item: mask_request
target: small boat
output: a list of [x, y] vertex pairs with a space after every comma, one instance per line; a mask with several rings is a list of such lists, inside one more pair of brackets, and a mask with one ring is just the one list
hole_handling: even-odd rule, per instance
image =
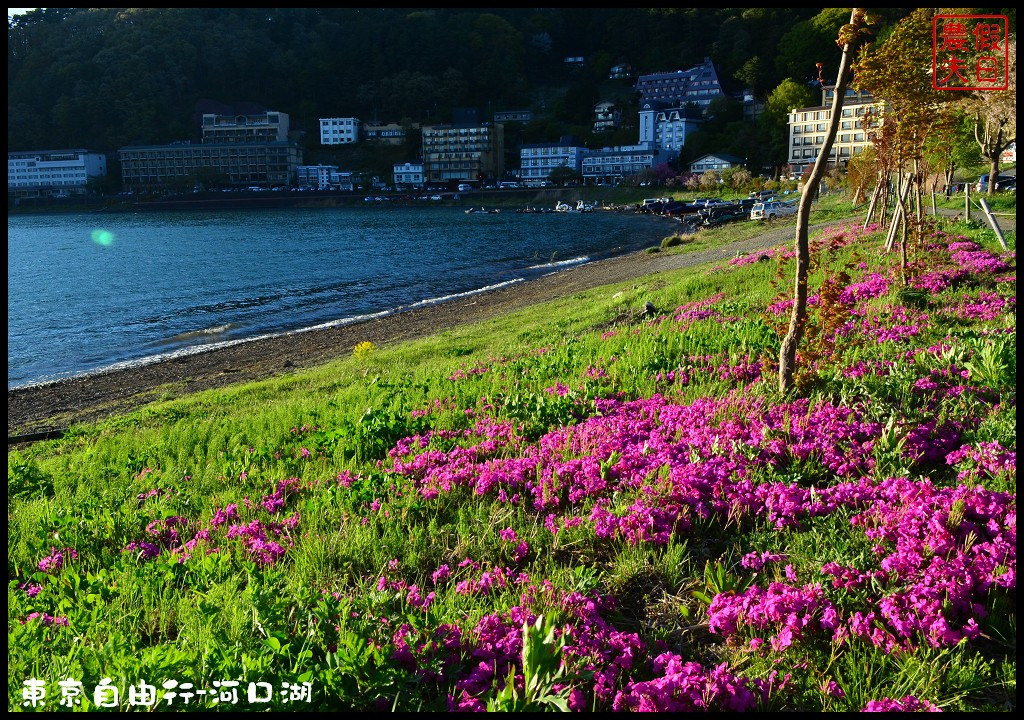
[[564, 202], [558, 201], [555, 207], [555, 211], [565, 213], [572, 212], [576, 212], [576, 209]]
[[472, 207], [464, 211], [467, 214], [495, 214], [500, 213], [500, 209], [495, 208], [489, 210], [483, 207], [477, 208], [472, 208]]

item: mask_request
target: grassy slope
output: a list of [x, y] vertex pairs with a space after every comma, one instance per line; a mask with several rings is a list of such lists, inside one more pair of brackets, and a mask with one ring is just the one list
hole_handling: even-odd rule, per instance
[[[792, 265], [770, 261], [731, 268], [659, 275], [582, 293], [485, 323], [355, 356], [301, 374], [164, 402], [9, 456], [9, 703], [15, 708], [24, 678], [81, 678], [88, 689], [106, 675], [125, 688], [137, 679], [244, 680], [280, 683], [308, 678], [322, 707], [445, 707], [445, 696], [473, 665], [467, 657], [452, 666], [422, 650], [418, 663], [453, 678], [430, 688], [394, 659], [396, 625], [410, 623], [409, 642], [449, 623], [483, 643], [479, 622], [493, 616], [516, 628], [504, 613], [521, 604], [525, 584], [465, 594], [452, 587], [456, 580], [480, 582], [482, 571], [508, 566], [563, 591], [595, 592], [618, 602], [600, 618], [650, 645], [649, 656], [634, 669], [636, 682], [658, 674], [648, 666], [657, 644], [707, 666], [726, 661], [738, 675], [766, 679], [773, 668], [793, 673], [788, 689], [772, 692], [767, 707], [827, 710], [860, 709], [868, 700], [913, 694], [952, 709], [997, 708], [1015, 700], [1014, 609], [998, 592], [990, 598], [985, 641], [892, 654], [860, 642], [844, 648], [808, 641], [776, 655], [754, 653], [707, 631], [704, 595], [783, 577], [780, 565], [754, 575], [738, 563], [749, 550], [784, 552], [802, 582], [823, 582], [820, 566], [829, 559], [848, 566], [867, 561], [870, 543], [850, 526], [851, 510], [780, 529], [762, 518], [703, 520], [664, 543], [599, 537], [587, 519], [595, 503], [586, 499], [559, 520], [579, 516], [584, 522], [552, 534], [529, 502], [455, 488], [420, 498], [408, 479], [394, 472], [386, 452], [404, 437], [428, 430], [458, 432], [458, 437], [431, 441], [441, 453], [481, 440], [461, 435], [482, 417], [516, 424], [515, 441], [496, 450], [495, 459], [520, 457], [544, 433], [593, 417], [597, 397], [647, 398], [660, 393], [679, 405], [729, 396], [743, 386], [711, 369], [717, 366], [752, 369], [743, 358], [771, 360], [778, 344], [775, 322], [760, 313], [789, 288]], [[976, 323], [938, 319], [910, 344], [851, 344], [803, 379], [815, 402], [866, 403], [872, 419], [902, 418], [897, 430], [875, 441], [876, 480], [901, 471], [955, 485], [953, 472], [901, 460], [899, 438], [931, 418], [978, 417], [978, 426], [962, 430], [966, 444], [994, 441], [1015, 450], [1014, 381], [1003, 354], [986, 370], [972, 370], [971, 383], [990, 386], [1003, 401], [944, 398], [926, 409], [909, 386], [944, 364], [929, 356], [907, 363], [899, 349], [949, 342], [964, 360], [992, 343], [979, 329], [1016, 325], [1013, 313]], [[151, 562], [123, 549], [134, 541], [176, 546], [234, 502], [244, 522], [276, 523], [283, 557], [265, 567], [239, 543], [213, 531], [221, 552], [180, 563], [165, 551]], [[670, 309], [716, 297], [711, 318], [650, 325], [635, 317], [645, 301]], [[879, 264], [877, 236], [831, 253], [812, 278], [812, 287], [848, 264]], [[819, 462], [759, 469], [758, 482], [835, 483]], [[887, 379], [846, 380], [838, 370], [859, 361], [895, 361]], [[446, 564], [453, 572], [427, 610], [418, 610], [407, 584], [435, 590], [431, 575]], [[581, 620], [539, 589], [526, 606], [570, 625]], [[52, 549], [73, 548], [79, 557], [46, 574], [35, 567]], [[781, 404], [768, 369], [742, 393]], [[993, 490], [1015, 493], [1015, 471], [982, 478]], [[68, 627], [21, 621], [33, 611], [68, 618]], [[968, 284], [933, 299], [948, 304], [979, 292]], [[909, 307], [922, 298], [893, 292], [868, 304], [877, 309], [898, 298]], [[664, 374], [689, 365], [690, 382], [666, 382]], [[499, 530], [506, 528], [528, 543], [525, 557]], [[625, 492], [607, 499], [620, 513], [635, 497]], [[171, 537], [173, 516], [189, 519], [178, 540]], [[820, 688], [836, 680], [846, 695], [839, 699]], [[279, 524], [296, 511], [302, 520], [290, 531]], [[345, 470], [359, 476], [349, 486], [334, 481]], [[279, 509], [273, 493], [288, 478], [300, 479], [284, 488]], [[601, 703], [588, 690], [581, 701], [588, 707]], [[31, 599], [19, 585], [43, 586]], [[851, 608], [864, 599], [838, 594]], [[614, 457], [599, 457], [605, 474]], [[749, 232], [738, 225], [715, 233]]]

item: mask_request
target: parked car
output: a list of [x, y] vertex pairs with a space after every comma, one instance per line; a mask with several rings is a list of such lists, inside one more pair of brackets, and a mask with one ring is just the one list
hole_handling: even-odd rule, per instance
[[[988, 188], [988, 184], [989, 174], [982, 174], [975, 186], [975, 192], [987, 192]], [[1015, 180], [1013, 176], [997, 175], [996, 184], [996, 190], [1006, 189], [1004, 188], [1005, 183], [1011, 180]]]
[[756, 203], [752, 208], [750, 214], [750, 220], [773, 220], [777, 218], [793, 215], [797, 213], [797, 207], [795, 202], [770, 201]]
[[718, 198], [696, 198], [693, 203], [696, 206], [704, 208], [721, 207], [729, 206], [733, 204], [729, 201]]

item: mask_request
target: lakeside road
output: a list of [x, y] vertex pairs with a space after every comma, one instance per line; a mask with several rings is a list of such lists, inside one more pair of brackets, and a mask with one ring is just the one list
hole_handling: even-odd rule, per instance
[[[793, 242], [794, 225], [770, 229], [753, 238], [729, 243], [713, 249], [674, 254], [636, 252], [574, 267], [553, 274], [473, 296], [400, 312], [360, 323], [257, 340], [134, 367], [78, 377], [8, 391], [8, 437], [39, 432], [122, 414], [165, 396], [169, 392], [176, 396], [265, 378], [319, 365], [350, 353], [356, 344], [367, 340], [379, 346], [428, 335], [604, 285], [731, 258], [737, 255]], [[838, 221], [811, 225], [812, 232]]]

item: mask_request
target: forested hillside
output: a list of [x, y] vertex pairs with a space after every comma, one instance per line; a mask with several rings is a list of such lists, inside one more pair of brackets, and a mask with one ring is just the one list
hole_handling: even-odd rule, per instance
[[[587, 124], [593, 103], [608, 93], [632, 94], [632, 80], [607, 81], [610, 66], [625, 61], [640, 73], [686, 68], [711, 55], [725, 85], [739, 89], [749, 84], [766, 93], [785, 77], [810, 78], [814, 62], [836, 54], [832, 40], [844, 14], [800, 9], [501, 9], [490, 11], [459, 9], [230, 8], [112, 9], [41, 9], [8, 21], [8, 142], [13, 149], [77, 146], [109, 150], [130, 143], [168, 141], [196, 136], [193, 113], [198, 99], [253, 102], [291, 114], [293, 128], [315, 133], [318, 116], [339, 115], [389, 121], [448, 122], [452, 107], [478, 106], [485, 110], [534, 107], [539, 119], [532, 133], [540, 135]], [[584, 68], [569, 68], [565, 56], [585, 56]]]

